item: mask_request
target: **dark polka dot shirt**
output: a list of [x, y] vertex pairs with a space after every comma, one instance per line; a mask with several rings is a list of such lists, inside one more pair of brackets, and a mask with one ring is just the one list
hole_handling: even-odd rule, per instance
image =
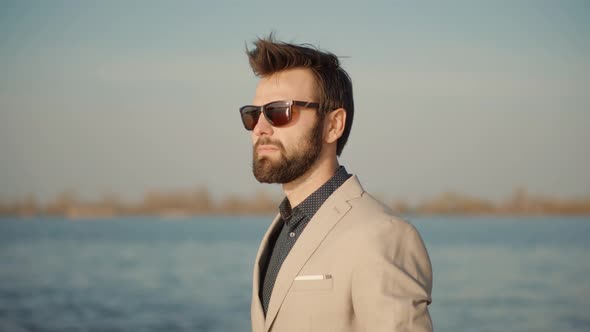
[[280, 231], [275, 232], [269, 239], [269, 246], [271, 253], [268, 257], [267, 262], [263, 262], [261, 270], [261, 275], [260, 296], [265, 316], [266, 315], [270, 299], [276, 278], [284, 260], [287, 256], [308, 223], [328, 197], [346, 181], [351, 175], [345, 170], [344, 166], [340, 166], [334, 176], [297, 206], [292, 208], [286, 196], [279, 207], [280, 216], [283, 222]]

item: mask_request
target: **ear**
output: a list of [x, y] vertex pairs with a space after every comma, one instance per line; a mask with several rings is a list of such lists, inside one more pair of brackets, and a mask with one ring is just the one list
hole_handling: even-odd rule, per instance
[[337, 141], [342, 135], [345, 127], [346, 119], [346, 110], [343, 108], [339, 108], [332, 111], [326, 115], [324, 125], [324, 138], [327, 143], [333, 143]]

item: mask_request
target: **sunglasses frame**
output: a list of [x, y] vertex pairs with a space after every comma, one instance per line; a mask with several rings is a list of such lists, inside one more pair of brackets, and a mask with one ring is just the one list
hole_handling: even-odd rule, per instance
[[[277, 101], [273, 101], [263, 105], [259, 106], [251, 105], [247, 105], [240, 107], [239, 111], [240, 111], [242, 122], [246, 130], [251, 131], [254, 129], [258, 122], [261, 112], [266, 119], [272, 126], [276, 127], [280, 127], [291, 123], [293, 110], [292, 109], [293, 105], [300, 106], [304, 108], [319, 109], [320, 105], [318, 102], [312, 102], [292, 100], [279, 100]], [[284, 124], [280, 125], [276, 125], [270, 118], [266, 111], [266, 107], [275, 103], [285, 103], [287, 107], [287, 120]], [[245, 114], [250, 114], [252, 113], [257, 113], [256, 119], [251, 129], [249, 129], [244, 118]], [[244, 111], [248, 108], [247, 112]]]

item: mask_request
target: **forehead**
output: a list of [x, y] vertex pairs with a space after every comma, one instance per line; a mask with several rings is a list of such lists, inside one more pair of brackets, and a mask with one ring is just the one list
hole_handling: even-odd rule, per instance
[[297, 68], [278, 72], [266, 77], [261, 78], [258, 83], [254, 99], [254, 104], [264, 104], [272, 101], [281, 100], [297, 100], [314, 102], [318, 102], [317, 95], [316, 80], [311, 70], [302, 68]]

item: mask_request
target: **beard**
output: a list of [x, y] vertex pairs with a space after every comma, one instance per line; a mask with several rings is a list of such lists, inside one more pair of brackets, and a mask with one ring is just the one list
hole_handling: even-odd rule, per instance
[[[255, 145], [253, 150], [253, 172], [256, 179], [262, 183], [277, 183], [282, 184], [292, 182], [306, 173], [313, 165], [318, 158], [320, 154], [322, 147], [323, 119], [318, 119], [316, 124], [307, 135], [303, 138], [303, 142], [297, 145], [296, 148], [288, 153], [280, 141], [274, 141], [269, 137], [260, 138]], [[278, 160], [274, 160], [267, 156], [259, 156], [257, 150], [258, 145], [275, 145], [279, 150], [280, 155]]]

